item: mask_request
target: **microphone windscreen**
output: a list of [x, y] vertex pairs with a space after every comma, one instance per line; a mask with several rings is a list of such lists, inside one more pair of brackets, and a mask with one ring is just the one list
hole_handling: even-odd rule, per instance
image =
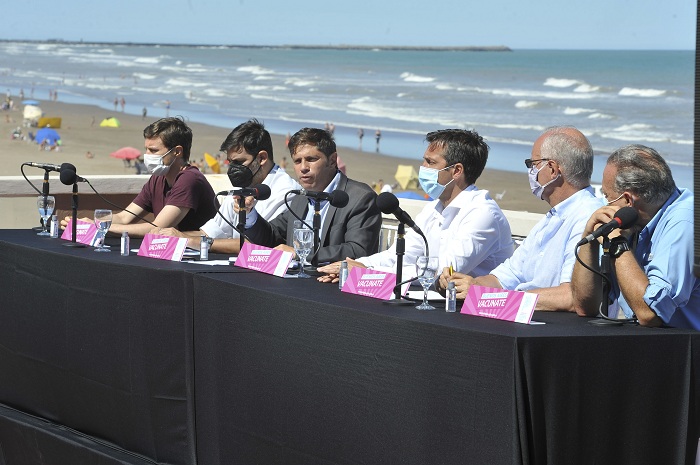
[[638, 219], [638, 214], [637, 210], [632, 207], [627, 206], [620, 209], [615, 213], [614, 217], [617, 218], [620, 223], [620, 229], [628, 229], [636, 223]]
[[269, 186], [265, 184], [259, 184], [255, 186], [253, 186], [253, 189], [257, 190], [257, 199], [260, 200], [264, 200], [268, 199], [271, 195], [271, 190]]
[[60, 172], [60, 181], [65, 185], [71, 185], [75, 183], [76, 181], [77, 176], [76, 172], [70, 169], [65, 168], [67, 169], [62, 168]]
[[75, 173], [77, 173], [77, 169], [73, 164], [69, 163], [62, 163], [60, 166], [60, 170], [58, 171], [61, 171], [65, 169], [73, 171]]
[[389, 192], [383, 192], [378, 195], [375, 202], [377, 206], [382, 213], [389, 214], [393, 214], [399, 207], [399, 201], [397, 197], [393, 194]]
[[331, 205], [337, 208], [342, 208], [346, 206], [349, 202], [349, 198], [348, 194], [344, 191], [340, 190], [336, 190], [331, 193], [329, 197], [329, 201]]

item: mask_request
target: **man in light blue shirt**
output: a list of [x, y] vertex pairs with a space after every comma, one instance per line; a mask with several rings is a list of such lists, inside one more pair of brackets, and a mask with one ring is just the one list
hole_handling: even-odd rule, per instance
[[450, 280], [455, 282], [458, 298], [464, 299], [472, 284], [489, 287], [532, 292], [539, 294], [536, 308], [540, 310], [573, 310], [570, 282], [575, 259], [574, 248], [591, 213], [601, 206], [601, 201], [595, 197], [590, 182], [593, 166], [593, 151], [587, 138], [578, 130], [570, 126], [551, 127], [543, 132], [533, 145], [530, 159], [525, 160], [532, 192], [539, 198], [548, 202], [552, 208], [531, 231], [513, 256], [491, 271], [488, 275], [473, 277], [455, 273], [446, 268], [440, 278], [439, 287], [444, 290]]
[[[628, 229], [612, 231], [608, 236], [611, 243], [608, 253], [611, 264], [612, 283], [611, 300], [617, 299], [620, 307], [628, 318], [636, 317], [642, 326], [666, 326], [700, 329], [700, 281], [693, 274], [693, 194], [687, 190], [677, 188], [665, 160], [653, 149], [642, 145], [628, 145], [617, 150], [609, 157], [603, 173], [602, 190], [609, 204], [595, 211], [587, 223], [582, 235], [589, 235], [601, 225], [611, 221], [618, 209], [627, 206], [635, 208], [639, 215], [636, 224]], [[572, 280], [575, 309], [580, 315], [589, 316], [599, 314], [603, 284], [598, 276], [576, 263]], [[600, 244], [597, 240], [580, 247], [580, 258], [590, 267], [599, 271]]]

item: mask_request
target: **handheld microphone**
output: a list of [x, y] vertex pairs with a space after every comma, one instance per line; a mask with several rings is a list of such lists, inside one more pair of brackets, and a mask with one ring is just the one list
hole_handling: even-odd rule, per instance
[[381, 212], [387, 214], [392, 214], [401, 222], [407, 225], [420, 235], [423, 236], [423, 233], [408, 213], [400, 208], [399, 201], [397, 197], [393, 194], [388, 192], [383, 192], [378, 195], [375, 202]]
[[24, 164], [24, 165], [43, 169], [47, 171], [53, 171], [60, 172], [60, 171], [65, 163], [63, 165], [59, 165], [44, 163], [31, 162], [27, 162], [22, 164]]
[[293, 190], [288, 193], [301, 195], [321, 201], [328, 200], [333, 207], [342, 208], [346, 206], [349, 202], [349, 195], [344, 191], [340, 190], [336, 190], [330, 193], [313, 191], [308, 191], [304, 189]]
[[217, 195], [237, 195], [242, 197], [246, 197], [251, 196], [259, 200], [267, 200], [271, 195], [271, 191], [270, 187], [264, 184], [259, 184], [250, 187], [227, 191], [222, 191], [217, 193]]
[[617, 211], [611, 221], [601, 226], [592, 233], [586, 236], [577, 243], [576, 247], [592, 242], [601, 236], [607, 235], [616, 228], [627, 229], [636, 223], [638, 216], [638, 211], [631, 207], [623, 207]]

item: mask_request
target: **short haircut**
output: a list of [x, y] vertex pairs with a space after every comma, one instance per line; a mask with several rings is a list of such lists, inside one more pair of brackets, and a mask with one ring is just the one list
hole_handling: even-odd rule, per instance
[[299, 147], [305, 145], [310, 145], [315, 147], [325, 155], [328, 157], [337, 151], [335, 142], [332, 134], [327, 130], [316, 128], [309, 128], [307, 127], [300, 130], [290, 137], [288, 147], [291, 155], [294, 155]]
[[266, 151], [271, 162], [274, 162], [272, 141], [269, 133], [257, 119], [250, 119], [234, 128], [221, 145], [220, 150], [227, 153], [231, 150], [238, 152], [242, 149], [249, 154], [255, 156], [261, 151]]
[[193, 136], [192, 131], [187, 125], [182, 117], [168, 117], [157, 120], [146, 127], [143, 132], [144, 139], [149, 139], [160, 138], [167, 149], [171, 149], [179, 145], [183, 148], [183, 161], [189, 161]]
[[488, 158], [489, 147], [482, 137], [476, 132], [472, 130], [452, 129], [445, 129], [431, 132], [427, 134], [425, 139], [429, 144], [428, 148], [431, 150], [442, 147], [445, 151], [444, 156], [449, 166], [459, 163], [463, 164], [464, 170], [465, 180], [468, 185], [474, 184], [482, 173]]
[[579, 130], [572, 126], [555, 126], [546, 129], [541, 135], [547, 135], [541, 146], [541, 157], [555, 160], [559, 165], [565, 181], [579, 189], [589, 186], [592, 174], [594, 153], [589, 141]]
[[628, 190], [641, 198], [652, 207], [661, 207], [671, 195], [676, 188], [669, 166], [657, 151], [647, 146], [634, 144], [625, 146], [616, 150], [609, 156], [607, 163], [613, 165], [618, 169], [614, 182], [614, 187], [617, 194]]

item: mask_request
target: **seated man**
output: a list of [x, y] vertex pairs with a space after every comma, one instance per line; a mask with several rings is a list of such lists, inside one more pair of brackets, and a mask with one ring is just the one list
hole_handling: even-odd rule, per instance
[[[217, 208], [214, 190], [204, 176], [196, 167], [189, 165], [189, 160], [192, 141], [192, 131], [181, 118], [163, 118], [144, 128], [145, 148], [144, 161], [151, 176], [138, 195], [126, 209], [114, 215], [109, 233], [119, 235], [124, 231], [135, 237], [142, 237], [153, 229], [152, 224], [135, 220], [150, 212], [156, 216], [152, 223], [161, 228], [174, 227], [183, 230], [196, 230], [216, 214]], [[69, 218], [60, 223], [63, 228]]]
[[532, 193], [549, 204], [552, 208], [535, 226], [512, 257], [489, 272], [467, 276], [445, 269], [436, 286], [440, 290], [444, 291], [450, 281], [455, 281], [458, 299], [464, 299], [471, 285], [532, 292], [539, 294], [536, 308], [540, 310], [573, 310], [570, 282], [575, 259], [574, 249], [586, 222], [591, 213], [601, 205], [600, 199], [596, 198], [590, 184], [593, 167], [593, 151], [587, 138], [574, 127], [549, 127], [533, 144], [531, 159], [525, 160]]
[[[435, 200], [427, 204], [414, 221], [428, 239], [430, 256], [439, 256], [441, 266], [457, 265], [462, 273], [484, 273], [498, 265], [511, 256], [514, 247], [509, 224], [500, 208], [485, 190], [478, 189], [474, 184], [483, 171], [487, 161], [489, 148], [481, 136], [472, 131], [449, 129], [429, 133], [426, 137], [428, 144], [419, 173], [419, 181], [423, 190]], [[389, 269], [393, 271], [396, 265], [395, 243], [391, 248], [376, 254], [349, 260], [349, 268], [356, 266]], [[414, 265], [418, 256], [425, 255], [425, 244], [423, 238], [411, 228], [405, 235], [404, 265]], [[336, 282], [340, 263], [334, 263], [318, 270], [329, 274], [318, 279], [323, 282]]]
[[[274, 162], [272, 141], [269, 133], [259, 121], [252, 119], [236, 127], [226, 138], [219, 149], [227, 154], [229, 179], [234, 188], [241, 188], [259, 184], [265, 184], [270, 187], [271, 194], [268, 199], [255, 202], [252, 196], [246, 199], [246, 204], [254, 203], [257, 213], [267, 220], [270, 220], [287, 210], [284, 201], [287, 192], [300, 188], [299, 184]], [[189, 237], [188, 246], [197, 250], [200, 246], [200, 236], [203, 234], [213, 239], [210, 249], [212, 252], [238, 254], [240, 246], [240, 235], [229, 223], [238, 226], [238, 196], [227, 196], [217, 214], [197, 231], [182, 232], [172, 228], [151, 231], [158, 234], [182, 237]]]
[[[327, 201], [321, 201], [321, 212], [320, 249], [309, 256], [307, 260], [311, 261], [317, 252], [318, 263], [334, 261], [349, 255], [363, 255], [377, 251], [381, 224], [381, 215], [375, 203], [376, 194], [368, 185], [349, 179], [338, 170], [336, 146], [331, 134], [323, 129], [305, 128], [292, 135], [289, 142], [289, 149], [299, 183], [307, 191], [325, 192], [329, 193], [336, 190], [346, 191], [350, 199], [348, 205], [342, 208], [336, 208]], [[294, 252], [293, 248], [286, 244], [292, 244], [295, 215], [303, 219], [310, 218], [306, 222], [311, 225], [310, 219], [314, 211], [313, 204], [316, 200], [299, 195], [293, 198], [289, 210], [269, 222], [260, 216], [254, 208], [246, 218], [246, 234], [253, 243]]]
[[[582, 234], [585, 238], [600, 226], [611, 221], [617, 210], [626, 206], [634, 207], [638, 212], [638, 219], [635, 225], [625, 230], [613, 230], [608, 236], [611, 242], [609, 252], [612, 278], [611, 300], [617, 299], [619, 307], [628, 318], [636, 317], [642, 326], [658, 326], [663, 325], [700, 330], [700, 280], [693, 275], [693, 244], [694, 196], [689, 190], [676, 188], [670, 169], [663, 158], [654, 149], [641, 145], [628, 145], [617, 150], [610, 155], [603, 173], [602, 190], [609, 204], [596, 210], [587, 223]], [[602, 297], [602, 285], [600, 277], [586, 269], [578, 261], [574, 268], [572, 283], [574, 303], [577, 313], [584, 316], [594, 316], [599, 313]], [[600, 238], [580, 247], [579, 254], [581, 260], [593, 269], [600, 270]]]

